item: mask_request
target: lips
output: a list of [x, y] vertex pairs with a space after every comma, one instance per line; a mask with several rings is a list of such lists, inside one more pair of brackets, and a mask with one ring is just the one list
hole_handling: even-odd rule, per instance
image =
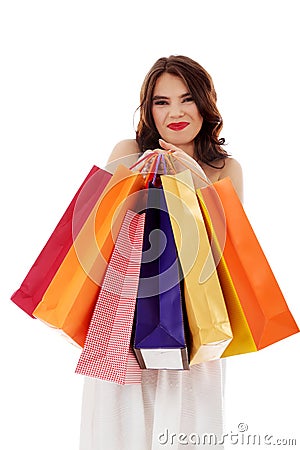
[[167, 125], [168, 128], [174, 131], [180, 131], [186, 128], [189, 124], [189, 122], [178, 122], [176, 123], [171, 123]]

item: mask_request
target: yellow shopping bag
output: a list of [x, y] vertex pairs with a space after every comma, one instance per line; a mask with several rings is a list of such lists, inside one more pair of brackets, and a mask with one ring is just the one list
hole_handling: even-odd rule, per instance
[[206, 229], [193, 183], [191, 172], [187, 170], [175, 175], [162, 175], [161, 178], [170, 217], [179, 259], [183, 274], [184, 293], [190, 336], [190, 365], [197, 364], [204, 361], [220, 358], [232, 339], [232, 333], [228, 315]]

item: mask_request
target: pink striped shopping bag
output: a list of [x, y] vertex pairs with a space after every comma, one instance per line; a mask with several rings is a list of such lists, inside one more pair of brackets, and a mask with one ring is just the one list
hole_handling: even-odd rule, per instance
[[116, 241], [114, 249], [105, 274], [103, 282], [93, 314], [82, 353], [77, 364], [76, 373], [120, 384], [140, 383], [141, 379], [141, 370], [130, 346], [135, 307], [138, 287], [141, 261], [145, 213], [140, 215], [129, 210], [126, 214]]

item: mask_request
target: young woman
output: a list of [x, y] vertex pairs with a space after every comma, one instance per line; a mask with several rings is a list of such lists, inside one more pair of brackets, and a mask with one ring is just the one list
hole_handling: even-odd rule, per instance
[[[142, 384], [121, 386], [92, 378], [86, 378], [83, 399], [81, 437], [81, 450], [143, 450], [196, 448], [208, 433], [220, 440], [223, 430], [223, 400], [224, 366], [223, 361], [217, 360], [192, 366], [189, 371], [143, 370]], [[131, 164], [149, 150], [159, 148], [172, 151], [178, 156], [177, 169], [181, 169], [179, 160], [183, 161], [200, 174], [205, 176], [214, 182], [228, 176], [231, 178], [237, 192], [241, 199], [243, 194], [242, 170], [238, 162], [229, 156], [223, 147], [224, 139], [218, 138], [222, 127], [222, 119], [216, 105], [216, 94], [211, 77], [198, 63], [185, 56], [172, 56], [168, 58], [160, 58], [153, 66], [145, 78], [141, 91], [140, 118], [135, 140], [125, 140], [116, 145], [108, 161], [108, 166], [111, 170], [121, 161]], [[200, 448], [212, 448], [213, 441], [206, 440], [207, 445]], [[222, 449], [223, 445], [217, 445], [217, 449]], [[197, 184], [197, 176], [193, 179]]]

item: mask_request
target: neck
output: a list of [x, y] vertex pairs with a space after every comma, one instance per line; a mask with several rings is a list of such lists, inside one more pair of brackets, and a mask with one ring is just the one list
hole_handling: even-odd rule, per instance
[[195, 154], [194, 142], [193, 142], [186, 144], [179, 145], [177, 146], [187, 154], [193, 158], [194, 158]]

